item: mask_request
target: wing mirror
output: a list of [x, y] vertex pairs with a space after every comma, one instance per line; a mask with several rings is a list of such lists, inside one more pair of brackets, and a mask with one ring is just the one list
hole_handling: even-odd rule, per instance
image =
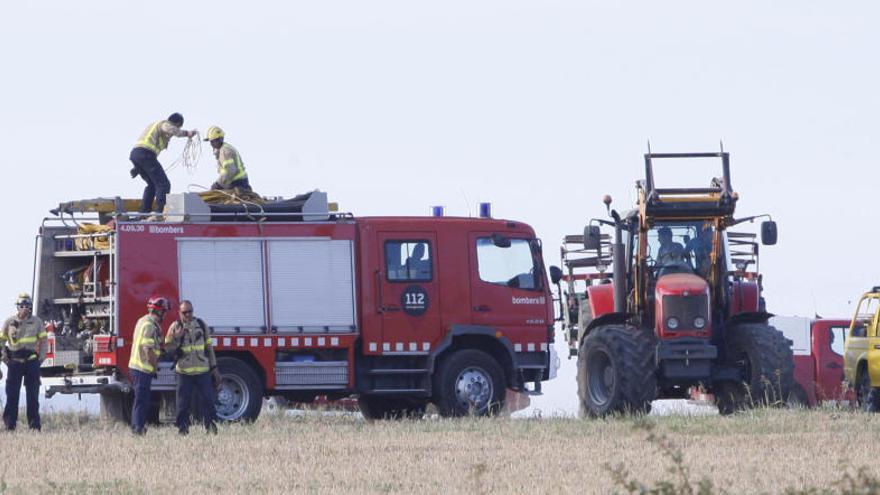
[[549, 266], [549, 272], [551, 281], [553, 285], [558, 285], [561, 280], [563, 276], [563, 272], [559, 267], [555, 266]]
[[777, 226], [775, 221], [769, 220], [761, 223], [761, 241], [763, 245], [775, 245], [777, 242]]
[[587, 225], [584, 230], [583, 240], [584, 248], [587, 250], [596, 250], [600, 248], [601, 242], [601, 235], [599, 226], [595, 225]]

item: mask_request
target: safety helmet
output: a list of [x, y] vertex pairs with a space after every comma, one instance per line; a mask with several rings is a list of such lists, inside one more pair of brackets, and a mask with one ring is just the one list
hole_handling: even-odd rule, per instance
[[157, 310], [166, 311], [170, 310], [170, 303], [165, 297], [155, 296], [149, 299], [147, 303], [147, 308], [150, 310]]
[[18, 308], [20, 306], [33, 307], [33, 302], [31, 296], [27, 293], [22, 293], [17, 296], [15, 304]]
[[225, 134], [221, 128], [217, 126], [212, 126], [208, 128], [206, 137], [203, 141], [210, 141], [215, 139], [224, 138]]
[[183, 125], [184, 121], [184, 120], [183, 116], [179, 113], [175, 112], [169, 116], [167, 120], [172, 123], [179, 127]]

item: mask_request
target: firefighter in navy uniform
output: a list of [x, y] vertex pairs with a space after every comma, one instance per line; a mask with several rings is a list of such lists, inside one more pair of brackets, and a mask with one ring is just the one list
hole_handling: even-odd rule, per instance
[[26, 391], [26, 397], [28, 425], [32, 430], [41, 430], [39, 410], [40, 367], [47, 354], [47, 334], [42, 320], [32, 314], [32, 299], [27, 293], [19, 294], [16, 303], [17, 313], [5, 321], [0, 332], [0, 338], [4, 341], [2, 361], [7, 364], [8, 372], [6, 383], [6, 393], [7, 401], [3, 415], [4, 422], [8, 430], [14, 430], [17, 423], [20, 391], [23, 381]]
[[192, 302], [183, 300], [179, 308], [180, 319], [171, 325], [165, 339], [165, 351], [176, 358], [177, 387], [176, 408], [176, 424], [180, 434], [185, 435], [189, 433], [190, 419], [190, 401], [194, 392], [198, 396], [201, 407], [201, 413], [207, 432], [216, 434], [215, 418], [216, 414], [215, 405], [214, 388], [220, 384], [220, 377], [209, 331], [204, 321], [194, 316]]
[[165, 297], [153, 297], [148, 300], [148, 313], [139, 319], [135, 328], [129, 364], [129, 370], [135, 397], [132, 412], [132, 431], [137, 435], [144, 435], [147, 414], [149, 410], [152, 380], [156, 375], [159, 356], [161, 352], [161, 323], [170, 305]]

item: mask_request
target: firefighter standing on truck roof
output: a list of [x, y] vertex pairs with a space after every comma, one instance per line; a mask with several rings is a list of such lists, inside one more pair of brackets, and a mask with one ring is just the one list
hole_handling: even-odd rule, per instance
[[206, 324], [199, 318], [194, 317], [192, 303], [184, 299], [179, 306], [180, 319], [172, 324], [165, 338], [165, 351], [176, 358], [177, 387], [176, 406], [176, 424], [180, 434], [185, 435], [189, 433], [190, 419], [190, 399], [194, 392], [198, 396], [201, 407], [201, 413], [207, 432], [216, 434], [214, 394], [215, 385], [219, 385], [221, 379], [212, 345], [212, 341]]
[[230, 190], [236, 188], [247, 191], [252, 191], [245, 167], [238, 151], [231, 145], [224, 142], [225, 134], [223, 130], [215, 125], [207, 129], [207, 136], [203, 141], [209, 141], [213, 149], [213, 151], [218, 163], [218, 171], [220, 175], [211, 187], [212, 190]]
[[139, 319], [135, 328], [129, 364], [130, 374], [134, 391], [134, 401], [132, 413], [132, 431], [137, 435], [143, 435], [145, 431], [146, 417], [150, 404], [150, 396], [152, 379], [156, 376], [158, 360], [161, 350], [161, 330], [160, 325], [166, 313], [170, 308], [168, 301], [163, 297], [152, 297], [147, 302], [148, 313]]
[[166, 196], [170, 191], [170, 183], [164, 170], [157, 158], [160, 153], [167, 148], [169, 140], [172, 136], [181, 137], [192, 137], [198, 134], [198, 130], [181, 130], [184, 120], [182, 115], [178, 113], [173, 113], [166, 120], [162, 120], [152, 123], [144, 130], [130, 154], [130, 159], [134, 166], [131, 170], [131, 176], [135, 179], [139, 174], [146, 183], [139, 212], [146, 213], [153, 211], [153, 203], [155, 198], [156, 205], [155, 212], [162, 213], [166, 202]]
[[47, 334], [43, 322], [39, 317], [32, 315], [32, 299], [27, 293], [21, 293], [16, 300], [17, 313], [5, 321], [0, 332], [0, 340], [6, 341], [2, 351], [2, 361], [7, 364], [8, 372], [6, 383], [6, 393], [7, 401], [3, 416], [7, 430], [15, 430], [17, 422], [20, 391], [23, 380], [26, 391], [27, 416], [29, 427], [34, 430], [41, 430], [41, 423], [39, 409], [40, 366], [46, 356], [47, 348], [46, 342]]

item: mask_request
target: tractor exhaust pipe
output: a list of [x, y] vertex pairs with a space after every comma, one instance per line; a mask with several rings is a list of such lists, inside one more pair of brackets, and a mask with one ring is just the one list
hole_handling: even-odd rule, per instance
[[624, 246], [622, 238], [622, 227], [620, 218], [616, 211], [612, 211], [612, 215], [615, 221], [615, 239], [612, 248], [613, 272], [614, 298], [614, 309], [615, 313], [624, 313], [626, 310], [626, 282], [625, 269], [626, 271]]

